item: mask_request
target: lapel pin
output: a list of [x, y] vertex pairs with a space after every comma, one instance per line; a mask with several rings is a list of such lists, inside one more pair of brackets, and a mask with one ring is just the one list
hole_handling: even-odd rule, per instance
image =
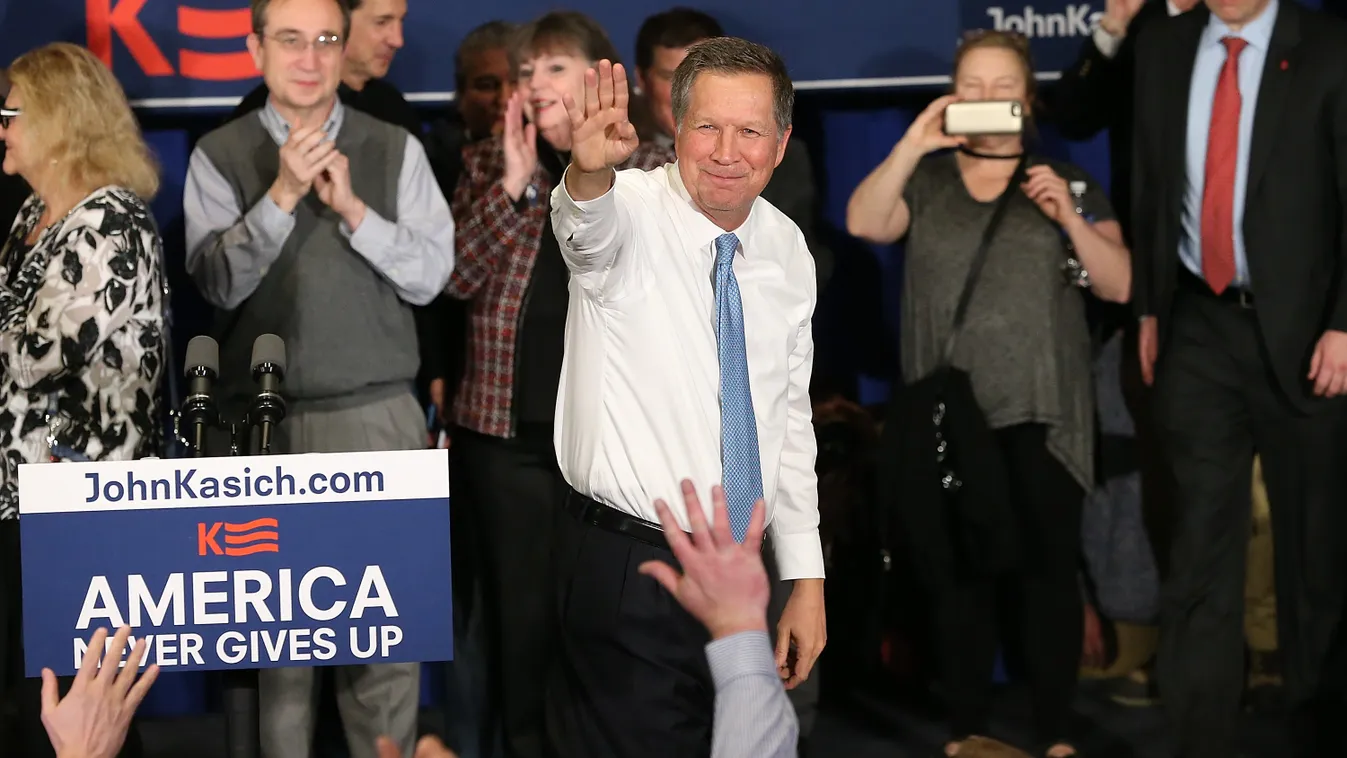
[[1284, 71], [1288, 70], [1289, 66], [1289, 62], [1284, 59], [1280, 63], [1280, 70]]

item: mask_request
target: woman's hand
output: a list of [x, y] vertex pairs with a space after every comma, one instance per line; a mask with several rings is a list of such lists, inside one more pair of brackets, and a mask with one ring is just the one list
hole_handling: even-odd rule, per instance
[[1041, 164], [1028, 167], [1026, 171], [1027, 179], [1021, 186], [1026, 195], [1032, 199], [1046, 216], [1063, 227], [1080, 218], [1075, 209], [1075, 202], [1070, 193], [1068, 183], [1049, 166]]
[[527, 187], [537, 168], [537, 127], [533, 124], [524, 122], [522, 92], [516, 91], [510, 98], [506, 107], [502, 137], [505, 165], [502, 183], [507, 195], [516, 202]]
[[956, 95], [946, 95], [930, 103], [915, 119], [899, 143], [897, 148], [910, 150], [917, 159], [938, 150], [957, 147], [966, 143], [966, 138], [961, 136], [949, 136], [944, 133], [944, 111], [947, 106], [962, 99]]

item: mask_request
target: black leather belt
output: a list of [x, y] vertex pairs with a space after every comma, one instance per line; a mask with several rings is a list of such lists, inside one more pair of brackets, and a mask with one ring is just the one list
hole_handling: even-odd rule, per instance
[[1229, 286], [1220, 294], [1215, 293], [1204, 279], [1192, 273], [1186, 266], [1181, 264], [1178, 268], [1178, 283], [1181, 290], [1196, 294], [1245, 309], [1253, 309], [1255, 305], [1254, 295], [1249, 289]]
[[566, 498], [565, 509], [580, 521], [663, 550], [670, 550], [661, 526], [629, 515], [594, 500], [571, 489]]

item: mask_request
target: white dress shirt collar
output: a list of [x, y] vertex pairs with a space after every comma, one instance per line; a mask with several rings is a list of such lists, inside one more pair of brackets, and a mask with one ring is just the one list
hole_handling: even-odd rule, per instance
[[1260, 15], [1238, 31], [1233, 31], [1219, 18], [1214, 13], [1210, 16], [1208, 26], [1204, 29], [1199, 47], [1215, 46], [1221, 44], [1221, 40], [1226, 37], [1237, 37], [1243, 39], [1251, 46], [1263, 51], [1268, 49], [1278, 13], [1279, 0], [1271, 0]]
[[[668, 174], [668, 183], [674, 194], [694, 212], [698, 220], [697, 225], [693, 230], [699, 243], [704, 243], [701, 248], [709, 251], [709, 255], [714, 259], [715, 251], [715, 240], [727, 232], [705, 216], [692, 198], [683, 181], [677, 162], [664, 165], [664, 169]], [[750, 244], [758, 200], [756, 197], [744, 223], [730, 233], [735, 234], [739, 241], [738, 255], [744, 256]]]

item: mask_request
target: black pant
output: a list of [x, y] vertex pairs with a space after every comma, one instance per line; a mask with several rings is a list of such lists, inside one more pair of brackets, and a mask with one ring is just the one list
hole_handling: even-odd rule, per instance
[[1239, 708], [1244, 679], [1243, 613], [1246, 552], [1250, 519], [1252, 460], [1256, 450], [1261, 457], [1273, 526], [1278, 633], [1297, 755], [1341, 755], [1342, 679], [1340, 670], [1326, 671], [1330, 647], [1341, 616], [1347, 576], [1347, 401], [1341, 398], [1317, 402], [1309, 414], [1295, 412], [1275, 383], [1263, 349], [1255, 311], [1187, 290], [1178, 295], [1171, 318], [1169, 340], [1157, 366], [1155, 416], [1174, 475], [1176, 516], [1169, 574], [1162, 596], [1161, 637], [1157, 665], [1162, 700], [1173, 722], [1181, 758], [1234, 755]]
[[[41, 678], [24, 678], [22, 635], [22, 607], [18, 520], [0, 521], [0, 756], [16, 755], [26, 758], [55, 758], [55, 753], [41, 720]], [[119, 758], [139, 758], [142, 754], [137, 720], [133, 720]], [[59, 680], [61, 696], [66, 695], [74, 677], [64, 677]]]
[[1085, 491], [1045, 447], [1046, 426], [1026, 423], [996, 431], [1011, 482], [1011, 503], [1022, 529], [1025, 565], [1011, 576], [963, 578], [936, 594], [936, 620], [943, 674], [942, 683], [948, 707], [952, 739], [987, 734], [992, 695], [992, 676], [999, 640], [996, 609], [1001, 589], [1010, 590], [1018, 602], [1023, 625], [1023, 652], [1032, 694], [1037, 738], [1045, 744], [1068, 739], [1068, 721], [1077, 679], [1083, 636], [1083, 604], [1079, 582], [1081, 513]]
[[500, 718], [505, 754], [510, 758], [539, 758], [545, 754], [544, 695], [542, 684], [555, 644], [555, 620], [550, 565], [553, 526], [565, 485], [557, 468], [550, 427], [520, 425], [518, 437], [508, 440], [460, 430], [454, 435], [452, 448], [461, 489], [472, 513], [484, 586], [482, 611], [486, 625], [489, 703], [482, 722], [488, 729], [482, 740], [483, 750], [493, 743], [490, 727], [495, 718]]
[[704, 649], [710, 634], [656, 581], [637, 572], [644, 561], [659, 560], [678, 568], [671, 552], [582, 522], [565, 512], [557, 520], [554, 577], [560, 614], [560, 650], [547, 686], [548, 730], [556, 758], [707, 758], [710, 753], [715, 691]]

